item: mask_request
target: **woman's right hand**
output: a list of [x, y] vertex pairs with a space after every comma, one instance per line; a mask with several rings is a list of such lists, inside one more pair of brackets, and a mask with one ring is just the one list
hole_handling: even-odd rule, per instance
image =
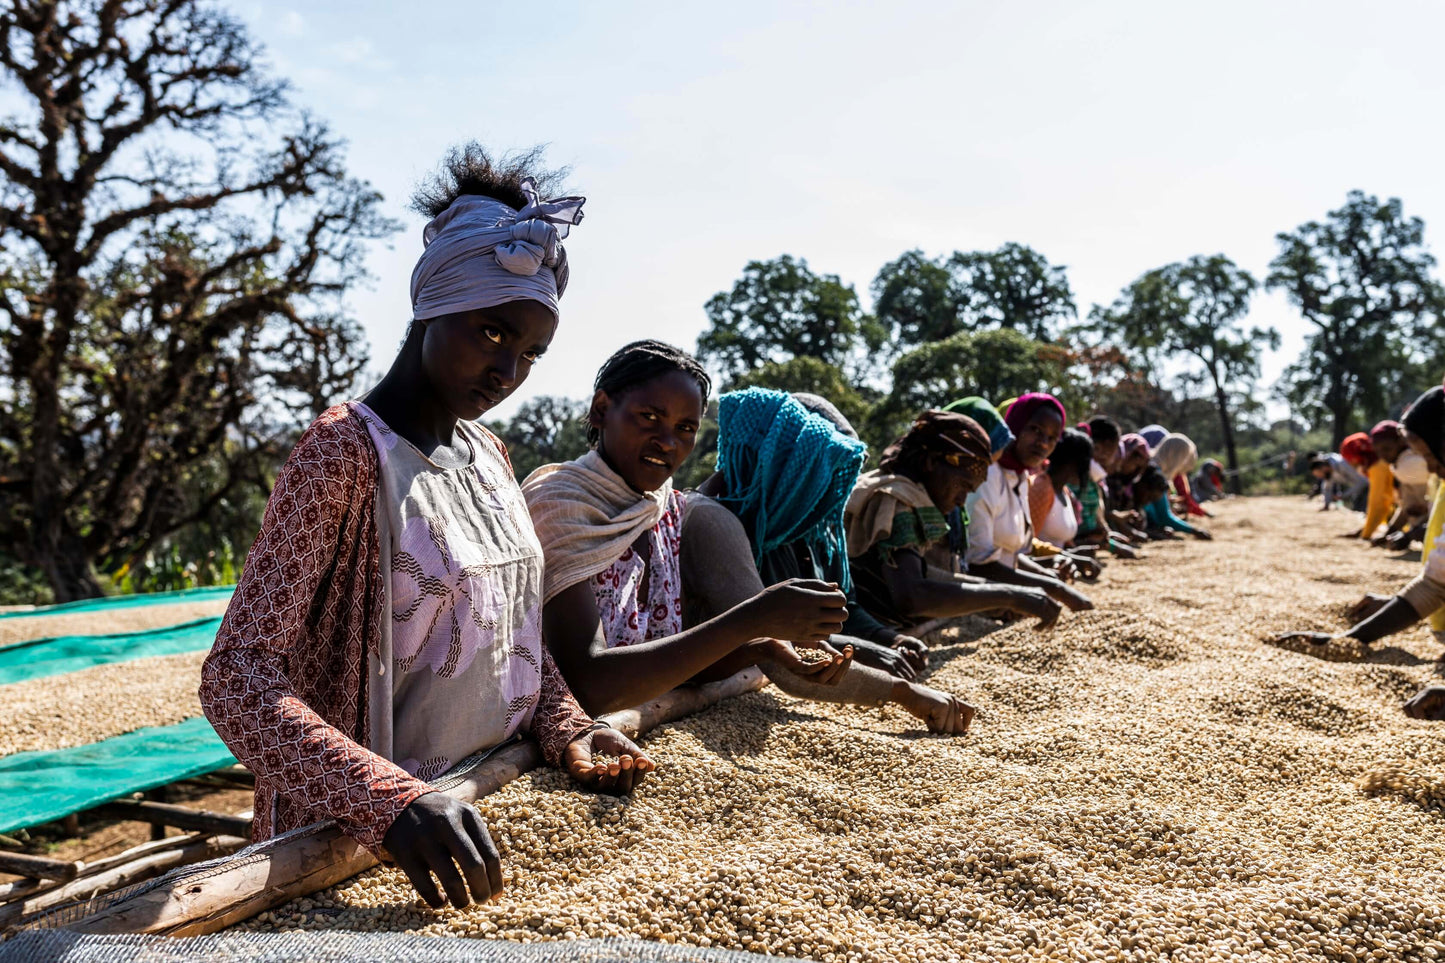
[[767, 588], [751, 599], [743, 603], [750, 626], [749, 637], [768, 637], [803, 643], [823, 642], [840, 632], [848, 616], [846, 596], [836, 584], [817, 580], [790, 579]]
[[790, 643], [776, 639], [767, 639], [765, 645], [768, 656], [773, 662], [795, 675], [818, 685], [833, 686], [839, 683], [847, 673], [854, 658], [854, 647], [846, 644], [840, 653], [825, 641], [803, 646], [824, 653], [831, 657], [825, 660], [811, 661], [804, 660]]
[[[479, 813], [473, 806], [440, 792], [429, 792], [416, 799], [401, 812], [383, 838], [383, 845], [417, 892], [432, 908], [440, 908], [448, 901], [455, 907], [466, 907], [473, 899], [483, 903], [501, 895], [503, 884], [500, 856]], [[431, 874], [441, 881], [445, 897], [438, 890]]]
[[1060, 583], [1056, 586], [1051, 586], [1046, 590], [1050, 597], [1074, 612], [1091, 610], [1095, 607], [1093, 602], [1088, 597], [1066, 585]]
[[1057, 621], [1062, 610], [1060, 605], [1043, 590], [1030, 587], [1017, 587], [1011, 592], [1012, 600], [1008, 603], [1008, 608], [1025, 616], [1037, 617], [1039, 621], [1033, 628], [1040, 630], [1052, 628]]

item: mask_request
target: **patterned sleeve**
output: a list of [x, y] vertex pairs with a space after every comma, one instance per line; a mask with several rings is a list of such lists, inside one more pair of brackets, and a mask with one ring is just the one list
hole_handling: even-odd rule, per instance
[[[334, 610], [335, 596], [360, 593], [325, 593], [324, 584], [335, 576], [345, 519], [366, 496], [360, 467], [368, 463], [354, 436], [324, 416], [304, 434], [279, 474], [235, 594], [201, 674], [200, 699], [206, 715], [233, 753], [263, 782], [308, 809], [335, 818], [346, 833], [374, 851], [400, 811], [431, 788], [392, 763], [366, 749], [325, 718], [298, 695], [289, 673], [298, 662], [309, 665], [314, 659], [303, 650], [316, 645], [318, 634], [308, 629], [314, 619], [355, 625], [358, 621]], [[364, 665], [346, 668], [359, 674], [354, 685], [341, 687], [357, 694]], [[356, 661], [365, 660], [365, 640], [358, 640]]]
[[531, 734], [538, 744], [546, 761], [553, 766], [559, 766], [566, 746], [593, 722], [574, 697], [552, 658], [549, 648], [545, 644], [541, 646], [542, 663], [539, 699], [532, 719]]

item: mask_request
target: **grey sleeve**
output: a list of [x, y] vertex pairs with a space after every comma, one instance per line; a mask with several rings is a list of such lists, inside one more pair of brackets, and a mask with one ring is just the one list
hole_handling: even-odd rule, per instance
[[[690, 627], [714, 617], [761, 592], [765, 588], [756, 569], [751, 547], [741, 523], [730, 511], [709, 497], [689, 492], [685, 499], [680, 556], [685, 626]], [[854, 663], [837, 686], [823, 686], [806, 680], [767, 660], [759, 665], [771, 682], [788, 694], [815, 701], [872, 706], [890, 701], [894, 680], [888, 673]]]
[[695, 493], [688, 493], [685, 500], [679, 564], [684, 598], [684, 624], [689, 627], [708, 620], [757, 595], [764, 587], [758, 574], [749, 541], [741, 523], [730, 511], [711, 498]]

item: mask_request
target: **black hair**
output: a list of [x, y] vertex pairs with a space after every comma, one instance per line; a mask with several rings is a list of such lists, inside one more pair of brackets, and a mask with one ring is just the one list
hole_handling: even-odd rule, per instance
[[857, 441], [860, 436], [848, 420], [828, 399], [810, 392], [792, 392], [792, 397], [811, 413], [817, 415], [827, 421], [840, 433]]
[[[594, 383], [594, 391], [602, 391], [615, 400], [628, 390], [667, 373], [679, 371], [690, 376], [697, 382], [705, 409], [711, 389], [711, 381], [704, 368], [693, 355], [682, 349], [656, 340], [639, 340], [626, 345], [613, 354], [601, 367]], [[600, 439], [600, 429], [589, 423], [588, 435], [589, 443], [595, 446]]]
[[1093, 443], [1091, 437], [1078, 429], [1066, 428], [1049, 458], [1050, 467], [1072, 467], [1077, 471], [1076, 483], [1081, 485], [1089, 479], [1091, 462], [1093, 458]]
[[1158, 465], [1150, 464], [1133, 484], [1133, 489], [1136, 494], [1152, 489], [1156, 489], [1162, 493], [1167, 493], [1169, 489], [1168, 482]]
[[1105, 415], [1094, 415], [1087, 422], [1090, 437], [1095, 441], [1119, 440], [1121, 436], [1121, 431], [1117, 422]]
[[1311, 458], [1308, 468], [1311, 472], [1318, 468], [1329, 468], [1331, 464], [1328, 459], [1317, 454]]
[[526, 150], [512, 151], [494, 157], [480, 142], [472, 141], [451, 149], [433, 174], [418, 184], [411, 198], [410, 209], [429, 218], [438, 216], [460, 197], [466, 195], [490, 197], [520, 210], [529, 201], [521, 189], [522, 181], [530, 177], [543, 198], [565, 193], [562, 185], [571, 172], [568, 168], [548, 169], [543, 164], [544, 144]]
[[1437, 386], [1419, 396], [1403, 414], [1402, 421], [1405, 428], [1423, 439], [1437, 460], [1445, 461], [1445, 388]]

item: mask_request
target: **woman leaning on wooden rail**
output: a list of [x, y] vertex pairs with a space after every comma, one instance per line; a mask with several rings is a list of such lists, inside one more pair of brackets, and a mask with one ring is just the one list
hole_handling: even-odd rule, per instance
[[[431, 788], [427, 783], [473, 754], [529, 731], [547, 759], [590, 788], [626, 792], [654, 765], [626, 736], [590, 718], [575, 701], [541, 641], [542, 553], [502, 442], [474, 421], [517, 389], [554, 339], [569, 267], [561, 241], [582, 215], [582, 197], [539, 198], [555, 177], [532, 170], [535, 154], [499, 166], [474, 144], [452, 154], [435, 183], [419, 192], [415, 206], [432, 217], [412, 279], [413, 322], [389, 372], [365, 398], [328, 409], [302, 436], [279, 475], [240, 583], [203, 670], [200, 694], [206, 714], [228, 746], [256, 774], [255, 839], [261, 839], [329, 817], [370, 851], [389, 854], [431, 906], [449, 900], [457, 906], [497, 896], [504, 885], [499, 856], [476, 809]], [[616, 758], [594, 765], [594, 752]]]

